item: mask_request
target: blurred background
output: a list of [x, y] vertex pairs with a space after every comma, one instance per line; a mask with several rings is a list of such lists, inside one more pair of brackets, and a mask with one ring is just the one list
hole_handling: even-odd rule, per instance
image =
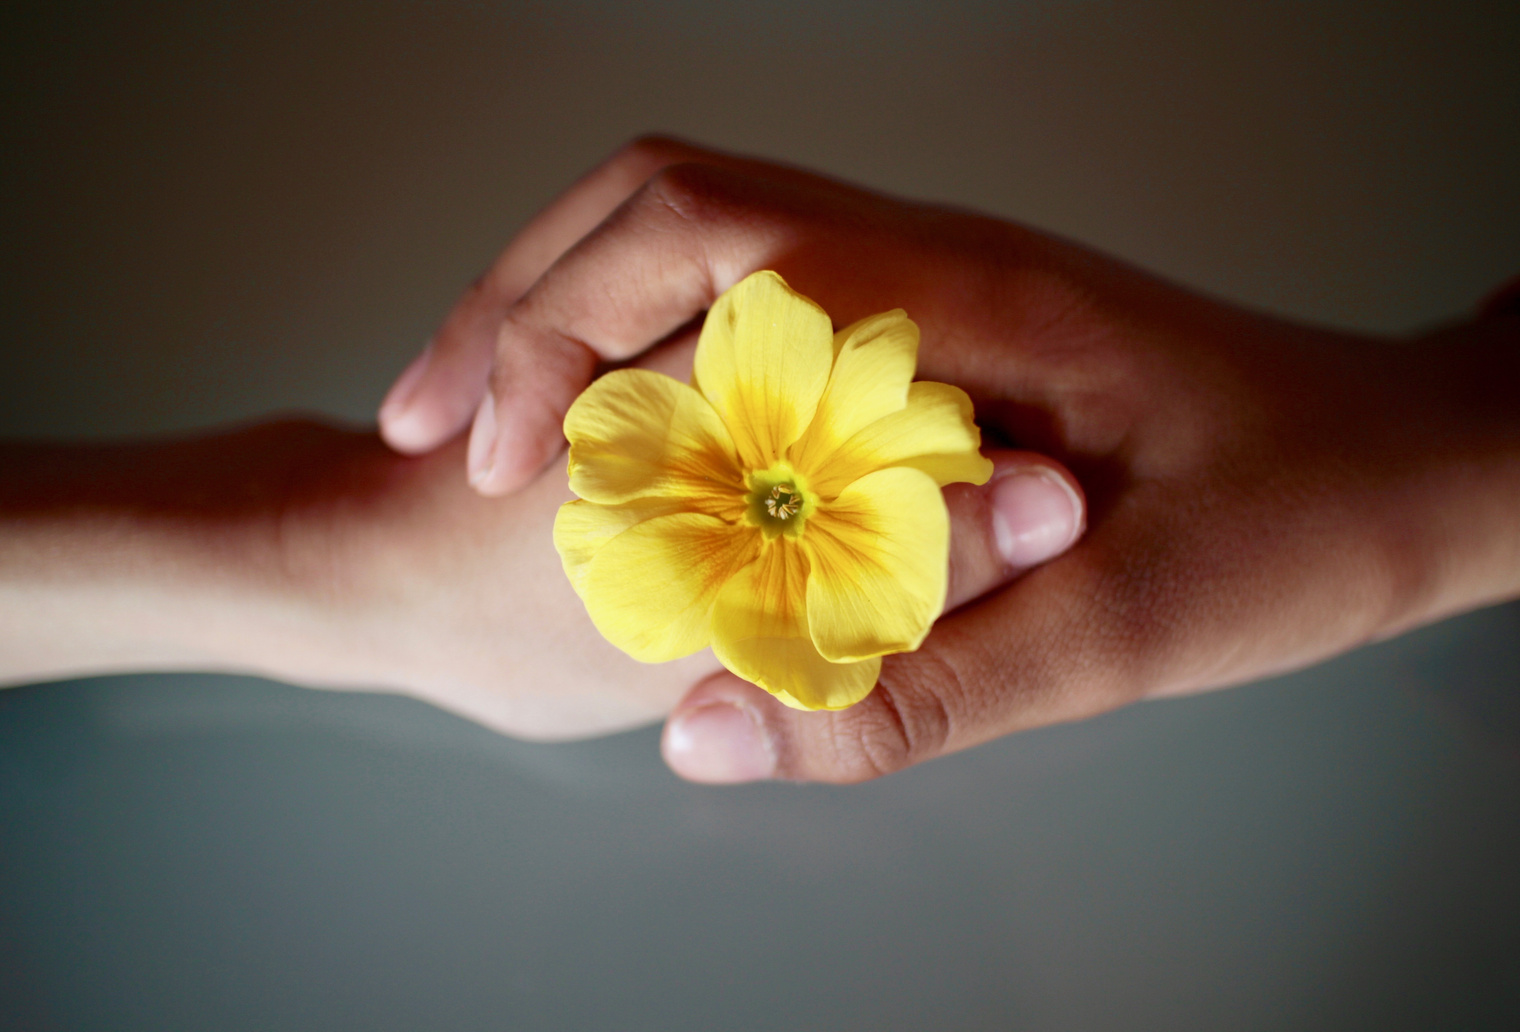
[[[246, 678], [188, 675], [109, 678], [0, 691], [0, 1029], [88, 1029], [1510, 1029], [1520, 1027], [1520, 606], [1478, 612], [1273, 682], [1022, 735], [862, 787], [683, 785], [659, 764], [656, 728], [565, 747], [516, 743], [407, 699], [313, 692]], [[510, 234], [567, 183], [632, 135], [653, 129], [817, 168], [884, 190], [978, 208], [1065, 234], [1236, 302], [1364, 330], [1402, 332], [1461, 316], [1520, 261], [1520, 6], [1497, 3], [1020, 0], [691, 2], [37, 3], [11, 0], [0, 13], [1, 436], [92, 439], [180, 431], [300, 409], [368, 422], [387, 385]]]

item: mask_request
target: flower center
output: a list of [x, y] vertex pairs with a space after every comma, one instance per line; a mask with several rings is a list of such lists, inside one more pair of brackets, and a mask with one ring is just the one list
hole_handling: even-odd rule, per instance
[[790, 484], [775, 486], [765, 500], [766, 512], [772, 517], [782, 520], [790, 519], [798, 513], [803, 503], [802, 495]]
[[751, 473], [747, 476], [746, 517], [748, 522], [762, 530], [768, 540], [782, 535], [799, 536], [816, 503], [804, 480], [787, 463], [779, 463], [770, 469]]

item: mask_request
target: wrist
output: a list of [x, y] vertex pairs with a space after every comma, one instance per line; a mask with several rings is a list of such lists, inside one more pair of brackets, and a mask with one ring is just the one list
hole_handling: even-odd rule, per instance
[[356, 436], [302, 424], [283, 424], [196, 440], [138, 445], [9, 445], [3, 452], [7, 473], [0, 497], [0, 683], [133, 670], [214, 669], [278, 674], [303, 640], [322, 636], [312, 613], [301, 610], [305, 590], [288, 559], [292, 547], [287, 518], [289, 490], [317, 438]]
[[1438, 330], [1413, 341], [1417, 367], [1407, 372], [1408, 385], [1434, 417], [1423, 428], [1427, 461], [1410, 500], [1410, 509], [1422, 523], [1426, 577], [1434, 586], [1427, 611], [1394, 630], [1477, 607], [1520, 597], [1520, 408], [1513, 399], [1520, 397], [1520, 315], [1501, 315]]

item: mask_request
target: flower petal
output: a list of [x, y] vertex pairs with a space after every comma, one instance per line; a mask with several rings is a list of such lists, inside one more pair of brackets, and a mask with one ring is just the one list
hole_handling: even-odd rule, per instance
[[686, 510], [684, 501], [677, 498], [646, 498], [615, 505], [605, 505], [582, 500], [571, 501], [561, 506], [557, 513], [553, 530], [554, 544], [561, 558], [567, 576], [578, 591], [586, 566], [603, 545], [627, 529], [649, 519]]
[[688, 500], [687, 508], [737, 520], [742, 511], [744, 487], [732, 438], [711, 405], [693, 388], [667, 376], [645, 370], [616, 370], [596, 380], [573, 404], [565, 417], [565, 433], [570, 442], [569, 471], [571, 489], [585, 500], [611, 505], [643, 497], [680, 497]]
[[810, 638], [823, 656], [833, 662], [858, 661], [871, 656], [917, 649], [945, 604], [948, 574], [949, 518], [941, 491], [929, 475], [909, 467], [894, 467], [872, 473], [852, 483], [834, 501], [821, 505], [809, 522], [803, 541], [810, 563], [806, 600]]
[[810, 426], [790, 451], [792, 465], [805, 472], [812, 468], [813, 461], [836, 450], [841, 443], [874, 421], [904, 408], [915, 370], [919, 341], [919, 329], [900, 308], [863, 319], [835, 335], [835, 358], [829, 382]]
[[[880, 656], [853, 663], [834, 663], [823, 658], [806, 638], [741, 644], [732, 656], [758, 649], [755, 678], [724, 660], [729, 669], [767, 689], [781, 702], [791, 708], [805, 711], [842, 710], [864, 699], [875, 687], [879, 677], [882, 660]], [[757, 680], [761, 676], [767, 677], [770, 683]], [[772, 687], [771, 684], [782, 684], [788, 687]]]
[[907, 405], [899, 411], [883, 417], [866, 426], [810, 468], [810, 485], [824, 498], [835, 496], [852, 482], [876, 470], [896, 466], [907, 466], [927, 473], [940, 486], [956, 482], [984, 483], [991, 477], [992, 463], [979, 453], [980, 437], [969, 397], [959, 388], [935, 382], [915, 382], [909, 388]]
[[748, 276], [716, 299], [705, 320], [695, 358], [693, 381], [730, 429], [739, 454], [747, 469], [766, 469], [776, 464], [809, 424], [826, 386], [833, 357], [833, 331], [828, 315], [810, 300], [795, 292], [775, 272], [761, 271]]
[[[761, 536], [753, 528], [733, 526], [710, 515], [686, 512], [645, 519], [606, 539], [570, 576], [594, 624], [606, 639], [640, 662], [660, 662], [685, 656], [709, 645], [712, 607], [727, 582], [756, 556]], [[566, 537], [593, 519], [573, 502], [561, 508]], [[609, 513], [602, 530], [611, 530], [618, 515]], [[556, 519], [556, 540], [562, 536]]]
[[792, 539], [780, 538], [768, 543], [756, 560], [735, 574], [721, 592], [712, 613], [712, 645], [715, 655], [731, 671], [771, 692], [787, 705], [802, 709], [842, 709], [860, 700], [874, 687], [879, 670], [879, 658], [859, 663], [831, 663], [821, 656], [808, 637], [806, 607], [807, 557]]

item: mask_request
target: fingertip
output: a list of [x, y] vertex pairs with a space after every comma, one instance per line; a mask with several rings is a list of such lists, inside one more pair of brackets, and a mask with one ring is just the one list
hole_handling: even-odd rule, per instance
[[535, 478], [559, 450], [563, 442], [560, 419], [517, 396], [504, 400], [489, 394], [481, 402], [472, 424], [467, 452], [468, 481], [482, 496], [497, 497], [511, 493]]
[[431, 341], [396, 379], [384, 398], [377, 414], [380, 435], [385, 442], [394, 449], [405, 454], [414, 454], [429, 450], [441, 442], [434, 421], [429, 419], [419, 402], [423, 384], [431, 365], [434, 350]]
[[951, 518], [951, 551], [946, 610], [956, 608], [1067, 552], [1079, 541], [1085, 529], [1085, 503], [1080, 487], [1066, 469], [1047, 457], [1028, 452], [991, 451], [986, 456], [994, 462], [993, 476], [985, 485], [956, 484], [946, 488], [945, 495]]
[[461, 361], [457, 351], [439, 353], [431, 343], [398, 378], [377, 411], [379, 436], [396, 451], [410, 456], [431, 451], [452, 439], [468, 425], [475, 408], [476, 399], [485, 388], [486, 370]]
[[398, 413], [388, 413], [382, 410], [379, 416], [379, 432], [382, 439], [394, 450], [405, 455], [415, 455], [427, 452], [437, 447], [445, 439], [437, 431], [434, 423], [418, 412], [409, 409]]
[[1020, 466], [999, 474], [991, 484], [991, 521], [996, 548], [1011, 571], [1018, 572], [1049, 561], [1067, 551], [1081, 535], [1084, 525], [1084, 504], [1080, 494], [1070, 481], [1048, 465], [1039, 463]]
[[507, 489], [499, 484], [498, 467], [499, 440], [497, 430], [496, 407], [497, 403], [493, 394], [487, 393], [478, 407], [472, 423], [467, 451], [467, 470], [469, 482], [479, 493], [489, 496], [497, 496], [505, 493]]
[[661, 754], [672, 771], [686, 780], [707, 784], [736, 784], [770, 779], [776, 776], [778, 761], [775, 737], [762, 712], [766, 701], [753, 697], [763, 691], [726, 672], [708, 679], [686, 696], [667, 720], [661, 742]]

